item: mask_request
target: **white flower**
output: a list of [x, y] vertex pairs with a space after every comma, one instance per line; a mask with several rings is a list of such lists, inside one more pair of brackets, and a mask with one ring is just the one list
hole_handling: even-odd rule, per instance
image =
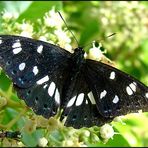
[[32, 33], [33, 31], [33, 26], [31, 24], [27, 23], [24, 22], [20, 27], [22, 28], [19, 28], [23, 31], [29, 32]]
[[66, 45], [65, 43], [64, 49], [65, 49], [70, 52], [73, 53], [72, 46], [71, 45], [67, 43]]
[[47, 40], [45, 36], [41, 36], [40, 35], [39, 40], [47, 42]]
[[113, 129], [112, 126], [108, 125], [110, 124], [107, 124], [103, 125], [100, 129], [100, 131], [101, 137], [105, 139], [109, 139], [113, 137], [114, 135], [115, 134]]
[[38, 144], [39, 147], [43, 147], [47, 146], [48, 140], [44, 137], [40, 138], [39, 137]]
[[115, 117], [113, 120], [113, 121], [118, 122], [119, 122], [123, 125], [125, 125], [127, 124], [123, 122], [122, 119], [126, 117], [122, 116], [117, 116], [119, 117]]
[[5, 11], [2, 16], [3, 19], [7, 21], [11, 20], [9, 19], [14, 19], [18, 18], [19, 14], [18, 16], [18, 13], [14, 13], [10, 12], [12, 13]]
[[2, 17], [4, 20], [9, 20], [13, 17], [12, 13], [8, 12], [5, 12]]
[[20, 37], [21, 36], [32, 38], [32, 33], [26, 32], [27, 31], [23, 31], [20, 33]]
[[54, 11], [56, 10], [53, 8], [52, 10], [45, 14], [44, 20], [44, 24], [48, 27], [52, 27], [61, 28], [63, 23], [63, 22], [58, 13]]
[[33, 33], [33, 26], [31, 24], [27, 23], [24, 23], [20, 25], [20, 30], [21, 30], [23, 31], [19, 34], [22, 36], [27, 37], [32, 37]]
[[65, 33], [62, 29], [58, 29], [54, 31], [54, 34], [57, 36], [58, 42], [59, 45], [64, 48], [66, 44], [71, 42], [71, 40], [66, 33], [66, 31]]
[[71, 140], [64, 140], [63, 143], [63, 147], [72, 147], [74, 144], [75, 143]]
[[86, 130], [84, 130], [83, 133], [85, 137], [89, 137], [90, 135], [90, 131]]
[[97, 47], [95, 47], [95, 43], [93, 43], [93, 47], [89, 49], [89, 52], [86, 56], [86, 58], [94, 60], [101, 61], [104, 57], [103, 53], [100, 49], [101, 45], [100, 45]]
[[57, 35], [58, 40], [62, 40], [67, 43], [70, 43], [71, 41], [71, 39], [67, 36], [66, 32], [65, 32], [61, 29], [56, 30], [54, 31], [55, 35]]
[[101, 20], [103, 24], [107, 26], [109, 23], [109, 19], [108, 21], [107, 17], [102, 17], [102, 19]]
[[51, 44], [56, 44], [51, 40], [47, 41]]

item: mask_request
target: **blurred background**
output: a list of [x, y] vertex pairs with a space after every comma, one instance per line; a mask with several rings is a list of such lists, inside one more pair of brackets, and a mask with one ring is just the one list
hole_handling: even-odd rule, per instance
[[[50, 42], [51, 43], [56, 44], [70, 51], [78, 46], [76, 42], [60, 18], [57, 18], [56, 11], [60, 11], [70, 29], [75, 35], [80, 45], [86, 45], [95, 40], [99, 40], [104, 48], [107, 52], [105, 55], [112, 61], [114, 62], [117, 68], [135, 77], [147, 86], [148, 84], [148, 2], [130, 1], [108, 1], [104, 2], [90, 1], [85, 2], [81, 1], [48, 1], [44, 2], [38, 1], [28, 1], [24, 2], [14, 1], [0, 1], [0, 10], [1, 14], [0, 19], [0, 34], [12, 34], [25, 36]], [[136, 114], [128, 115], [123, 121], [126, 125], [119, 123], [112, 123], [114, 129], [118, 134], [114, 135], [113, 139], [109, 139], [106, 144], [99, 140], [94, 142], [88, 138], [82, 141], [85, 146], [148, 146], [148, 113], [140, 113]], [[3, 71], [1, 71], [0, 80], [0, 98], [1, 102], [0, 109], [0, 129], [8, 129], [4, 125], [9, 125], [11, 130], [21, 129], [24, 125], [26, 121], [25, 113], [23, 116], [16, 120], [15, 124], [9, 124], [12, 120], [18, 116], [19, 112], [23, 110], [23, 106], [15, 102], [20, 102], [20, 100], [12, 89], [11, 81], [6, 76]], [[35, 140], [28, 140], [28, 137], [34, 139], [43, 134], [41, 128], [40, 131], [36, 131], [29, 137], [25, 132], [22, 141], [26, 146], [36, 146]], [[69, 146], [66, 142], [66, 145], [59, 137], [61, 133], [57, 132], [53, 134], [52, 142], [47, 144], [50, 146]], [[113, 37], [106, 37], [112, 33], [116, 33]], [[6, 139], [4, 144], [9, 143]], [[51, 140], [51, 137], [47, 137]], [[18, 146], [17, 142], [16, 146]]]

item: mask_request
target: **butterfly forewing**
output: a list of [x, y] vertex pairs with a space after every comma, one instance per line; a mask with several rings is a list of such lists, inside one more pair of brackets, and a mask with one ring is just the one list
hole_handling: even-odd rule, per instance
[[13, 36], [1, 36], [0, 53], [0, 64], [4, 69], [10, 78], [12, 79], [19, 96], [24, 99], [28, 106], [32, 107], [35, 112], [42, 115], [46, 117], [50, 117], [50, 116], [55, 114], [61, 102], [62, 89], [66, 79], [69, 74], [68, 60], [70, 55], [70, 53], [59, 47], [44, 42], [31, 39], [23, 37]]
[[131, 112], [135, 112], [141, 109], [144, 111], [148, 110], [148, 98], [147, 96], [148, 88], [143, 84], [136, 79], [125, 73], [118, 70], [117, 69], [107, 65], [100, 62], [95, 61], [91, 60], [87, 60], [86, 65], [87, 63], [87, 66], [86, 71], [87, 71], [85, 76], [87, 81], [90, 85], [90, 87], [95, 97], [96, 105], [98, 110], [101, 114], [102, 116], [107, 117], [114, 117], [120, 115], [126, 114]]
[[11, 36], [7, 35], [9, 36], [0, 36], [1, 41], [0, 48], [0, 64], [4, 69], [16, 85], [20, 87], [25, 88], [29, 87], [35, 83], [40, 79], [44, 77], [48, 74], [53, 73], [54, 70], [59, 68], [59, 65], [64, 65], [65, 67], [67, 66], [63, 64], [66, 64], [68, 59], [71, 54], [67, 51], [57, 46], [44, 42], [35, 40], [28, 38], [17, 36]]

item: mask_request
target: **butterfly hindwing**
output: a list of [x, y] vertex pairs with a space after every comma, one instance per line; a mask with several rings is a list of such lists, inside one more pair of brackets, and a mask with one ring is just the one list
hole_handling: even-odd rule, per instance
[[[27, 105], [33, 109], [35, 113], [39, 115], [43, 115], [44, 117], [48, 118], [53, 115], [55, 115], [62, 102], [62, 92], [64, 84], [66, 80], [69, 75], [69, 70], [63, 66], [59, 65], [58, 70], [54, 71], [51, 75], [48, 75], [43, 78], [39, 80], [33, 85], [31, 87], [22, 89], [16, 85], [14, 85], [17, 91], [19, 96], [24, 99]], [[42, 81], [43, 80], [45, 81]]]
[[72, 81], [69, 81], [68, 90], [63, 92], [66, 92], [66, 94], [64, 98], [62, 108], [63, 108], [62, 119], [66, 116], [65, 126], [71, 126], [77, 128], [94, 126], [95, 125], [101, 125], [111, 120], [111, 118], [104, 118], [98, 111], [96, 107], [95, 101], [91, 91], [89, 87], [89, 84], [87, 84], [85, 79], [84, 74], [85, 64], [84, 66], [80, 68], [82, 69], [72, 76], [71, 77]]
[[89, 60], [87, 59], [87, 71], [85, 76], [88, 83], [89, 83], [96, 101], [96, 105], [98, 109], [102, 116], [107, 117], [113, 117], [126, 114], [131, 112], [135, 112], [141, 109], [144, 111], [147, 110], [148, 106], [148, 97], [147, 95], [148, 91], [148, 87], [147, 87], [136, 79], [125, 73], [110, 66], [97, 61]]

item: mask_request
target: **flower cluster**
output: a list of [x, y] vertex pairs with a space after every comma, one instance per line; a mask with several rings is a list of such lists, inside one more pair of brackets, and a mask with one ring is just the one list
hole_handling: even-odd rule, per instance
[[32, 37], [33, 33], [33, 28], [32, 24], [26, 22], [22, 22], [24, 23], [19, 26], [21, 28], [19, 28], [21, 31], [20, 36], [28, 37]]
[[[69, 51], [70, 52], [72, 52], [71, 41], [70, 35], [69, 31], [63, 31], [65, 30], [64, 27], [66, 28], [65, 24], [64, 24], [62, 19], [55, 10], [54, 8], [49, 11], [50, 12], [45, 13], [45, 16], [42, 18], [38, 19], [35, 23], [25, 20], [24, 19], [22, 23], [15, 22], [18, 16], [18, 14], [14, 14], [4, 11], [2, 17], [2, 27], [3, 33], [18, 35], [27, 37], [32, 38], [39, 39], [43, 41], [50, 42], [48, 43], [56, 44], [61, 47]], [[8, 24], [9, 22], [9, 26]]]
[[114, 66], [116, 65], [109, 59], [103, 54], [107, 52], [105, 51], [101, 51], [101, 48], [103, 48], [100, 42], [98, 47], [96, 47], [94, 41], [92, 44], [92, 48], [90, 48], [88, 53], [89, 54], [85, 53], [85, 57], [86, 59], [90, 59], [98, 61], [100, 61], [109, 65]]
[[2, 19], [7, 22], [8, 22], [12, 19], [17, 19], [18, 18], [18, 14], [16, 13], [9, 13], [11, 12], [4, 11], [2, 14]]
[[[109, 50], [112, 48], [120, 49], [122, 46], [127, 48], [129, 47], [133, 49], [137, 48], [139, 46], [141, 39], [147, 38], [148, 31], [147, 26], [148, 28], [148, 22], [147, 18], [148, 16], [148, 12], [146, 6], [142, 4], [137, 1], [127, 2], [129, 1], [112, 2], [106, 1], [108, 2], [104, 2], [100, 3], [99, 15], [99, 20], [101, 28], [101, 34], [102, 36], [110, 34], [114, 32], [118, 33], [113, 37], [111, 38], [112, 42], [110, 40], [108, 44], [106, 41], [105, 47]], [[112, 46], [110, 46], [110, 43], [112, 43]], [[132, 47], [131, 45], [132, 43]]]

